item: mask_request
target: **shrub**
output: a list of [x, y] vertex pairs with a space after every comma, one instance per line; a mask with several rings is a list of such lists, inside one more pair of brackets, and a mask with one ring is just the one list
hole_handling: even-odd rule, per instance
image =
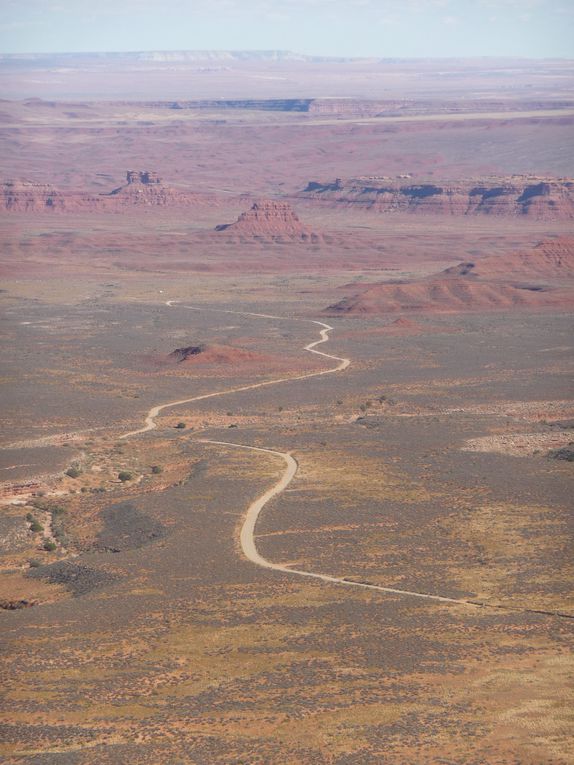
[[127, 471], [120, 471], [118, 474], [118, 479], [122, 482], [126, 482], [132, 480], [133, 477], [131, 473]]
[[34, 568], [35, 568], [39, 567], [43, 565], [42, 562], [37, 559], [31, 559], [29, 562], [29, 567]]
[[52, 515], [56, 516], [59, 515], [64, 514], [66, 511], [64, 507], [60, 505], [56, 505], [52, 507], [50, 511]]
[[36, 533], [39, 532], [43, 531], [43, 526], [37, 520], [33, 520], [30, 527], [31, 531]]
[[186, 423], [184, 422], [179, 422], [175, 427], [178, 429], [185, 429], [186, 427]]
[[163, 472], [163, 468], [162, 467], [158, 465], [155, 465], [151, 467], [151, 472], [154, 474], [160, 474]]
[[26, 515], [26, 520], [29, 522], [33, 522], [35, 519], [32, 513], [30, 512], [29, 511]]
[[52, 552], [56, 550], [58, 545], [54, 542], [50, 540], [46, 540], [43, 546], [46, 551]]
[[69, 477], [74, 479], [78, 478], [81, 474], [81, 472], [78, 468], [74, 467], [72, 467], [65, 471], [65, 474]]
[[553, 459], [562, 460], [571, 462], [574, 461], [574, 444], [571, 443], [567, 446], [557, 449], [553, 450], [549, 452], [548, 456]]

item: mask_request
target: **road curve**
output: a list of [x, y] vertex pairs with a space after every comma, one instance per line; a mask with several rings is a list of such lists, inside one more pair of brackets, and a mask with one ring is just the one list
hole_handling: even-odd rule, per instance
[[460, 599], [379, 585], [294, 568], [270, 561], [263, 557], [257, 549], [255, 534], [257, 522], [264, 507], [275, 497], [285, 490], [297, 473], [298, 464], [291, 454], [266, 448], [215, 440], [200, 439], [194, 442], [242, 449], [270, 454], [280, 458], [285, 462], [286, 467], [280, 479], [248, 507], [240, 532], [240, 543], [242, 551], [246, 558], [258, 566], [287, 574], [320, 580], [329, 583], [405, 596], [409, 596], [430, 601], [467, 606], [494, 609], [510, 612], [530, 613], [574, 619], [573, 615], [557, 611], [498, 605], [476, 600]]
[[[156, 419], [163, 410], [193, 402], [283, 383], [316, 377], [341, 371], [347, 368], [351, 363], [350, 359], [336, 356], [315, 349], [316, 346], [328, 341], [329, 337], [328, 333], [334, 328], [321, 321], [274, 316], [263, 314], [225, 310], [220, 311], [222, 312], [280, 320], [305, 321], [321, 326], [320, 334], [321, 338], [305, 346], [304, 350], [323, 357], [335, 360], [339, 362], [335, 367], [294, 376], [275, 379], [210, 393], [169, 402], [152, 407], [148, 412], [145, 418], [143, 427], [119, 436], [119, 439], [126, 439], [149, 431], [157, 428]], [[203, 309], [189, 306], [180, 306], [192, 310], [201, 310]], [[172, 306], [175, 301], [166, 301], [167, 306]]]
[[[507, 612], [520, 612], [574, 619], [574, 615], [557, 611], [498, 605], [475, 600], [451, 598], [439, 595], [383, 586], [294, 568], [269, 561], [260, 554], [257, 548], [255, 537], [256, 524], [262, 511], [269, 502], [284, 491], [297, 473], [298, 464], [291, 454], [266, 448], [215, 440], [199, 439], [194, 443], [204, 443], [270, 454], [283, 460], [286, 466], [281, 478], [262, 495], [253, 501], [246, 511], [240, 533], [240, 543], [242, 551], [246, 558], [258, 566], [286, 574], [320, 580], [328, 583], [411, 597], [441, 603], [501, 610]], [[329, 332], [334, 329], [330, 325], [316, 320], [290, 319], [310, 322], [320, 326], [320, 339], [304, 346], [304, 350], [339, 362], [336, 366], [323, 370], [296, 376], [276, 379], [179, 400], [152, 407], [146, 416], [144, 427], [119, 436], [123, 439], [152, 430], [157, 427], [155, 420], [162, 410], [191, 402], [291, 381], [305, 379], [343, 371], [351, 364], [350, 359], [316, 350], [316, 346], [329, 341]], [[284, 321], [288, 317], [282, 317], [258, 313], [223, 310], [221, 312], [238, 314]], [[190, 306], [180, 306], [192, 310], [205, 310]], [[176, 301], [170, 300], [165, 303], [169, 306], [173, 305]]]

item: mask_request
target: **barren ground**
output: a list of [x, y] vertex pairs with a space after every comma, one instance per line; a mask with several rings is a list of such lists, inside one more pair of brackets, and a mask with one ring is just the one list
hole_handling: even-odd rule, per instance
[[[145, 116], [124, 104], [87, 103], [80, 119], [72, 106], [2, 103], [3, 174], [72, 189], [110, 190], [133, 168], [154, 170], [171, 183], [216, 195], [217, 203], [184, 210], [147, 209], [121, 213], [0, 213], [5, 318], [2, 345], [4, 411], [1, 446], [0, 598], [7, 678], [0, 753], [6, 763], [33, 765], [205, 764], [316, 765], [568, 765], [571, 757], [572, 598], [572, 462], [552, 456], [573, 441], [571, 308], [543, 305], [527, 309], [326, 316], [323, 310], [367, 284], [428, 277], [460, 262], [513, 253], [571, 231], [571, 221], [388, 216], [316, 206], [293, 196], [311, 178], [413, 171], [450, 178], [508, 173], [572, 174], [568, 115], [405, 121], [390, 129], [379, 122], [250, 111], [226, 117], [148, 109]], [[256, 546], [265, 559], [300, 569], [387, 587], [480, 602], [486, 606], [442, 603], [311, 580], [255, 566], [240, 553], [239, 533], [247, 507], [278, 480], [285, 465], [273, 455], [201, 442], [206, 439], [290, 452], [299, 466], [292, 483], [266, 506], [256, 526]], [[220, 236], [214, 226], [235, 220], [260, 195], [291, 200], [304, 224], [324, 237], [316, 244]], [[309, 320], [331, 323], [330, 340], [316, 349], [352, 360], [347, 370], [190, 402], [160, 412], [155, 430], [125, 439], [157, 404], [320, 371], [337, 363], [303, 351], [321, 330]], [[544, 287], [571, 290], [571, 282], [553, 274]], [[202, 348], [182, 361], [168, 355], [178, 348]], [[28, 96], [24, 74], [13, 87]]]

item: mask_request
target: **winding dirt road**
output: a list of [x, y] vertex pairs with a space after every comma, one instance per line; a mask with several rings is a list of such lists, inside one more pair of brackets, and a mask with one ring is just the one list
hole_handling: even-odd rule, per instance
[[[314, 320], [306, 320], [322, 327], [320, 333], [321, 339], [306, 345], [305, 350], [317, 355], [339, 361], [337, 367], [290, 377], [279, 378], [220, 391], [174, 401], [152, 407], [147, 414], [142, 428], [123, 434], [118, 438], [125, 439], [157, 428], [155, 420], [163, 410], [181, 405], [211, 398], [255, 389], [272, 385], [320, 376], [344, 370], [351, 364], [350, 359], [338, 357], [314, 349], [318, 345], [329, 340], [328, 334], [333, 328], [328, 324]], [[283, 317], [247, 312], [240, 312], [228, 310], [222, 310], [221, 312], [279, 320], [287, 320]], [[199, 308], [188, 306], [180, 306], [192, 310], [204, 310]], [[167, 301], [166, 305], [171, 307], [175, 301]], [[294, 318], [290, 321], [306, 321]]]
[[[248, 507], [240, 532], [240, 543], [242, 551], [246, 558], [256, 565], [286, 574], [321, 580], [328, 583], [376, 591], [449, 604], [495, 609], [510, 612], [532, 613], [574, 619], [574, 615], [556, 611], [499, 605], [467, 599], [461, 599], [384, 586], [340, 577], [297, 569], [267, 560], [258, 552], [255, 536], [257, 522], [265, 506], [274, 498], [282, 493], [292, 481], [298, 470], [298, 463], [291, 454], [270, 449], [231, 442], [203, 439], [199, 439], [194, 442], [270, 454], [283, 460], [286, 467], [279, 480]], [[311, 378], [343, 371], [351, 364], [350, 359], [329, 354], [316, 350], [316, 346], [329, 341], [329, 332], [334, 329], [329, 324], [314, 320], [289, 319], [308, 322], [321, 326], [320, 339], [304, 346], [304, 350], [339, 362], [336, 366], [328, 369], [296, 376], [276, 379], [166, 403], [150, 409], [145, 419], [145, 424], [143, 428], [121, 435], [123, 439], [152, 430], [157, 427], [155, 419], [164, 409], [192, 402], [281, 383]], [[287, 318], [263, 314], [225, 310], [221, 312], [279, 320]], [[200, 308], [188, 306], [180, 306], [192, 310], [205, 310]], [[166, 305], [172, 306], [175, 301], [167, 301]]]

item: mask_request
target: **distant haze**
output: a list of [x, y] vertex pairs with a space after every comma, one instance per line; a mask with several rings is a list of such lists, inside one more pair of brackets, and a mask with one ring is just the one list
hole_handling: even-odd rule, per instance
[[0, 5], [0, 51], [7, 53], [215, 49], [244, 50], [289, 49], [312, 55], [343, 57], [432, 57], [509, 56], [543, 58], [574, 57], [574, 3], [570, 0], [100, 0], [4, 0]]

